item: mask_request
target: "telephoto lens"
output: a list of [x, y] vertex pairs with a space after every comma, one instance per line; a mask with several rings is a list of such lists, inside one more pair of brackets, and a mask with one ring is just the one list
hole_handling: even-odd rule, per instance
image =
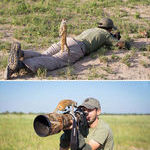
[[42, 115], [38, 115], [34, 120], [33, 126], [35, 131], [37, 135], [41, 137], [45, 137], [51, 135], [59, 133], [62, 130], [64, 130], [69, 127], [72, 123], [71, 124], [72, 116], [69, 114], [64, 114], [52, 113], [48, 113], [50, 114]]

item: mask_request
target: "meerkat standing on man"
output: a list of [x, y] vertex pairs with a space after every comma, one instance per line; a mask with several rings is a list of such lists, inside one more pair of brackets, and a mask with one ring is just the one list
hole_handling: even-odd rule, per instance
[[69, 108], [71, 105], [72, 107], [72, 112], [75, 106], [76, 107], [77, 107], [77, 103], [75, 101], [67, 99], [63, 100], [61, 100], [58, 104], [55, 110], [53, 111], [56, 112], [59, 110], [60, 111], [65, 111], [67, 106]]
[[66, 20], [64, 19], [62, 19], [60, 26], [59, 32], [59, 36], [61, 37], [60, 43], [61, 41], [61, 52], [63, 53], [65, 46], [68, 52], [68, 55], [70, 53], [69, 46], [68, 48], [67, 41], [67, 27]]

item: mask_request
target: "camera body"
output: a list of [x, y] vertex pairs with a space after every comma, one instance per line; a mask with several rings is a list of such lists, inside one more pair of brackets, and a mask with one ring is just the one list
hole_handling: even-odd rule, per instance
[[75, 119], [79, 130], [83, 132], [83, 136], [86, 136], [86, 132], [85, 132], [88, 128], [88, 124], [86, 118], [87, 114], [83, 111], [81, 107], [78, 107], [74, 112], [73, 114], [69, 111], [62, 114], [58, 113], [51, 113], [43, 115], [39, 115], [35, 118], [33, 123], [34, 129], [37, 135], [41, 137], [45, 137], [51, 135], [59, 133], [61, 130], [65, 130], [66, 129], [72, 125], [72, 120]]
[[120, 40], [121, 38], [120, 32], [117, 32], [114, 34], [111, 33], [112, 36], [117, 39]]

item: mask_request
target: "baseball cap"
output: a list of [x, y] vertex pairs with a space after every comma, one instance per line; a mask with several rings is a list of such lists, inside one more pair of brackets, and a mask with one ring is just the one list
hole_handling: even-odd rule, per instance
[[93, 108], [101, 109], [101, 107], [99, 101], [97, 99], [90, 97], [88, 99], [87, 97], [84, 101], [79, 107], [84, 107], [88, 109], [95, 109]]
[[115, 27], [113, 21], [109, 18], [102, 18], [98, 24], [99, 24], [98, 27], [113, 28], [111, 29], [117, 30], [117, 29], [116, 25]]

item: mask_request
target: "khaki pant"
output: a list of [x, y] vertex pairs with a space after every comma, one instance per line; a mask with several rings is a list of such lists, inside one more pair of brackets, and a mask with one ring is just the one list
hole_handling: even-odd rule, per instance
[[80, 41], [78, 41], [72, 38], [67, 38], [67, 43], [70, 50], [70, 55], [68, 55], [68, 51], [66, 49], [62, 54], [60, 50], [61, 49], [60, 42], [54, 44], [45, 51], [42, 53], [35, 52], [31, 50], [25, 50], [24, 53], [24, 58], [23, 63], [30, 69], [34, 72], [35, 72], [39, 69], [37, 68], [44, 68], [48, 70], [49, 71], [59, 68], [61, 68], [67, 66], [69, 62], [71, 64], [76, 62], [78, 60], [85, 55], [85, 45]]

